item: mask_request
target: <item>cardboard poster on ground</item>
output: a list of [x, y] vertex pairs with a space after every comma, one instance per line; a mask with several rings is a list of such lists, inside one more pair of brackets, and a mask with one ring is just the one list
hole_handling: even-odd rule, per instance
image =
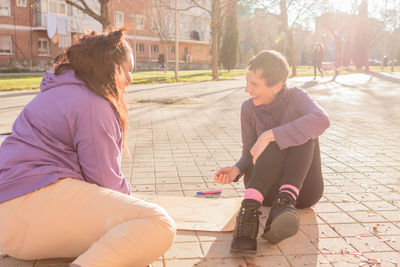
[[175, 221], [179, 230], [193, 230], [200, 231], [223, 232], [234, 231], [236, 216], [240, 206], [242, 198], [206, 198], [190, 197], [168, 196], [156, 196], [133, 194], [133, 196], [159, 205], [166, 209], [166, 210]]

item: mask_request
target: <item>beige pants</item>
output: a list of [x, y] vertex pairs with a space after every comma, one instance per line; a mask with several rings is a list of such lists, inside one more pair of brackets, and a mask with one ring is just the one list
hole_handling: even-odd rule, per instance
[[89, 266], [144, 266], [155, 260], [170, 248], [173, 242], [176, 230], [174, 222], [164, 209], [158, 206], [118, 192], [74, 179], [67, 178], [37, 190], [33, 192], [0, 204], [0, 250], [13, 257], [27, 260], [49, 258], [78, 257], [73, 263], [84, 267]]

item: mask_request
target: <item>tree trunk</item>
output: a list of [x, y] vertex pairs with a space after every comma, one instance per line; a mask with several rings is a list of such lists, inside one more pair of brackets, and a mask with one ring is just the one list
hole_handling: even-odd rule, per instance
[[294, 40], [293, 33], [290, 28], [287, 34], [288, 36], [288, 37], [290, 53], [290, 59], [292, 66], [292, 77], [296, 77], [297, 75], [297, 66], [296, 61], [297, 61], [295, 49], [294, 44]]
[[289, 44], [290, 56], [289, 54], [290, 61], [292, 68], [292, 75], [294, 78], [297, 74], [296, 59], [296, 55], [294, 45], [294, 39], [292, 30], [288, 25], [288, 18], [286, 0], [281, 0], [280, 3], [281, 15], [280, 13], [282, 31], [284, 32], [288, 39]]
[[175, 81], [178, 82], [179, 76], [179, 62], [178, 64], [179, 57], [179, 53], [178, 30], [178, 0], [175, 0]]
[[163, 48], [164, 52], [164, 71], [166, 74], [168, 67], [167, 68], [168, 63], [168, 45], [166, 40], [164, 40], [164, 50]]
[[102, 28], [103, 32], [110, 30], [111, 30], [111, 24], [109, 16], [108, 1], [103, 1], [101, 2], [100, 3], [100, 9], [101, 13], [102, 21], [101, 20]]
[[212, 74], [213, 80], [218, 80], [219, 78], [219, 46], [219, 23], [220, 5], [219, 0], [212, 0], [211, 20], [212, 42]]

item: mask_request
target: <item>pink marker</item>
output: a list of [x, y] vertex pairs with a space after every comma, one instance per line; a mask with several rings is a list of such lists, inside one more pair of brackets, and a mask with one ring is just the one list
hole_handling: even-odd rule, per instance
[[222, 193], [222, 190], [220, 189], [216, 190], [212, 190], [200, 191], [196, 192], [196, 195], [205, 194], [218, 194]]

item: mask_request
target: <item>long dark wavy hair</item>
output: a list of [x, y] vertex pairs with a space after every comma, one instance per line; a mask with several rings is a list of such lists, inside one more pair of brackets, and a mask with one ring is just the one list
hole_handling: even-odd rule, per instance
[[54, 71], [56, 75], [67, 69], [73, 69], [77, 77], [86, 83], [89, 89], [110, 102], [118, 114], [123, 136], [123, 145], [129, 156], [129, 151], [126, 146], [125, 140], [126, 136], [128, 110], [124, 95], [125, 88], [131, 81], [130, 73], [133, 65], [130, 60], [132, 51], [125, 39], [123, 33], [124, 29], [120, 29], [109, 33], [101, 34], [94, 32], [82, 35], [77, 43], [68, 48], [59, 58], [56, 63]]

